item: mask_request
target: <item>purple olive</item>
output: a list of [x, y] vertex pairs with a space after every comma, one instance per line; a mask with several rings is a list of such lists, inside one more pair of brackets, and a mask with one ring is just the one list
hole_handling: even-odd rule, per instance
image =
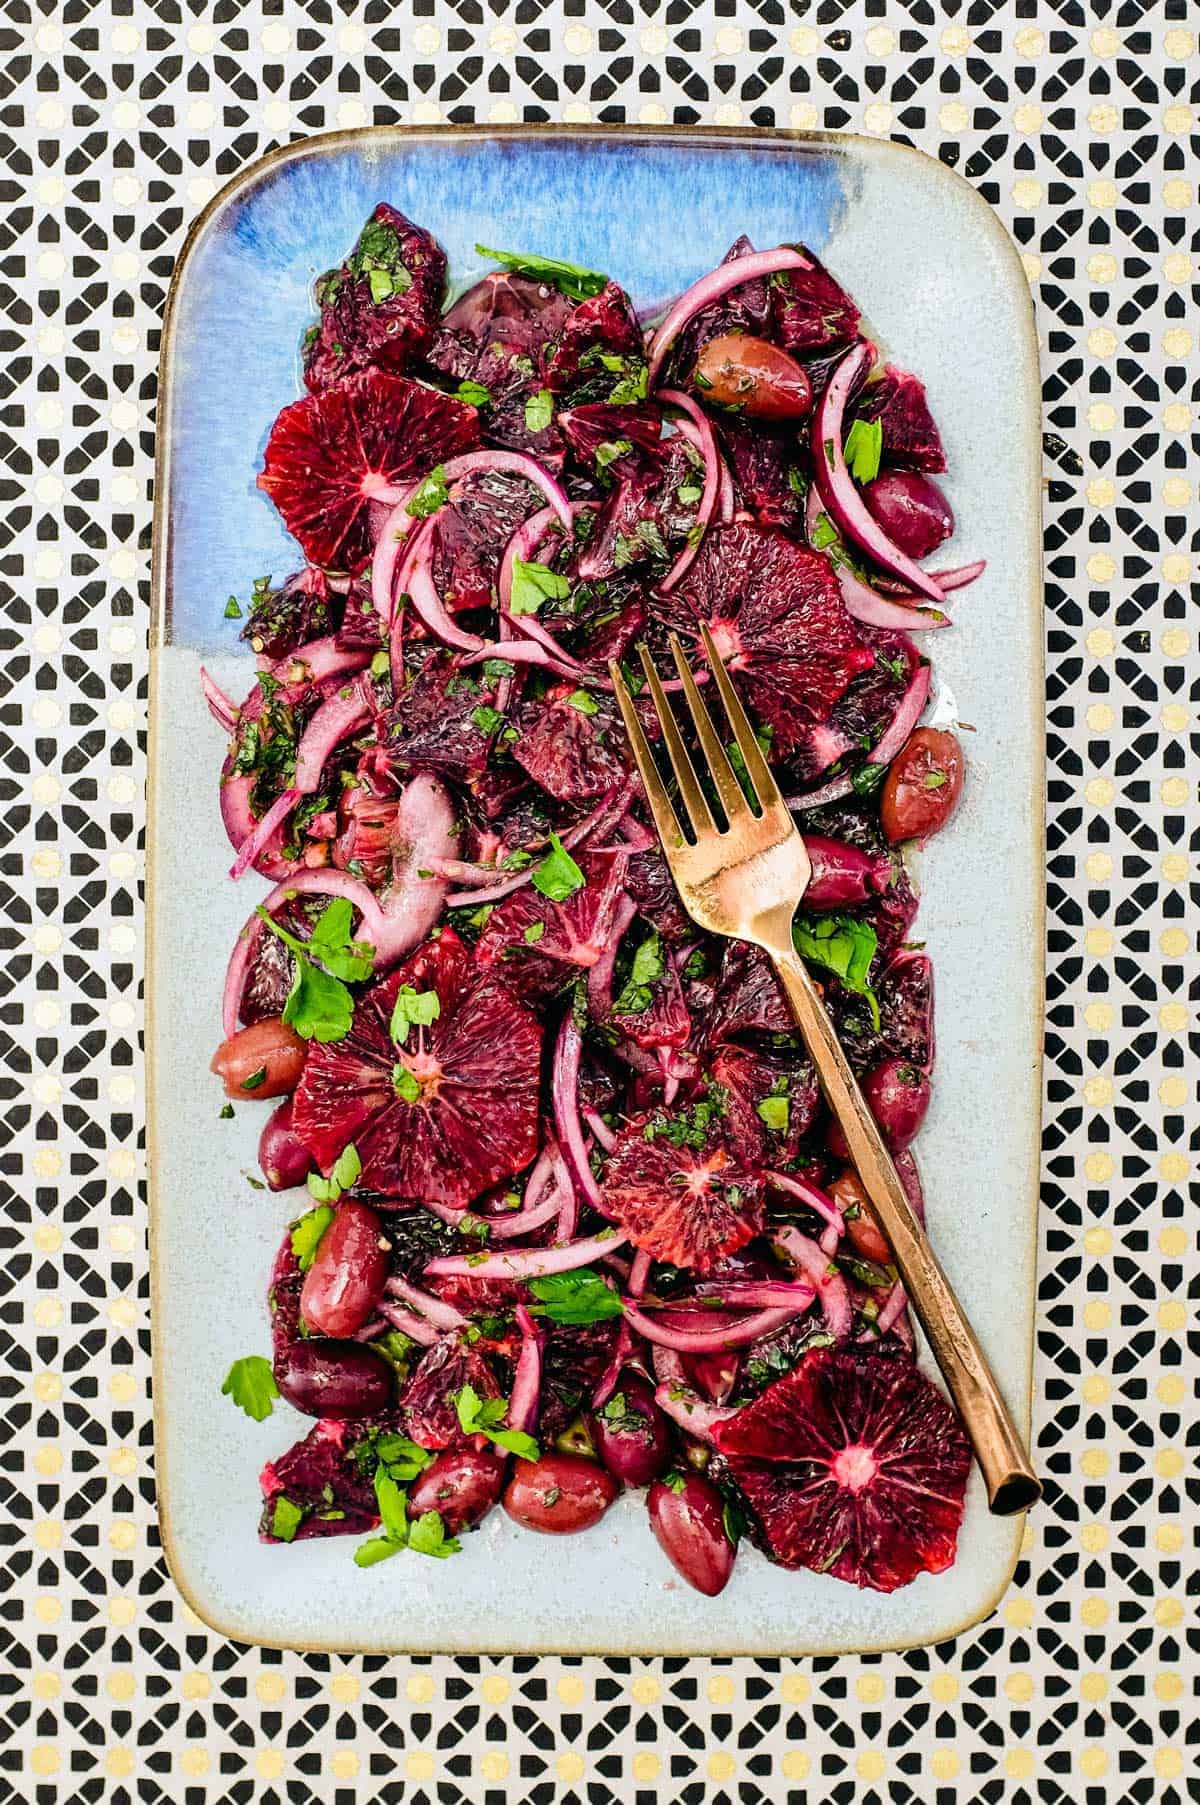
[[897, 1150], [906, 1148], [915, 1136], [928, 1110], [931, 1094], [928, 1075], [904, 1059], [888, 1059], [867, 1074], [863, 1087], [864, 1094], [891, 1148]]
[[804, 835], [804, 843], [811, 862], [811, 874], [804, 896], [804, 908], [819, 911], [833, 910], [860, 903], [883, 881], [888, 862], [873, 858], [852, 844], [818, 835]]
[[277, 1359], [274, 1370], [279, 1391], [297, 1410], [315, 1417], [344, 1419], [373, 1415], [386, 1408], [392, 1400], [393, 1378], [391, 1366], [378, 1354], [364, 1343], [325, 1337], [310, 1337], [293, 1340]]
[[408, 1507], [410, 1518], [435, 1510], [439, 1512], [449, 1535], [475, 1527], [499, 1500], [508, 1459], [494, 1448], [468, 1449], [442, 1451], [408, 1489]]
[[715, 1486], [701, 1474], [691, 1471], [671, 1474], [667, 1480], [656, 1480], [648, 1495], [647, 1505], [652, 1529], [662, 1549], [683, 1580], [708, 1597], [722, 1592], [732, 1572], [737, 1550], [725, 1531], [723, 1498]]
[[292, 1129], [292, 1100], [289, 1096], [269, 1115], [260, 1135], [258, 1154], [260, 1169], [270, 1190], [279, 1191], [303, 1184], [312, 1166], [311, 1155]]
[[589, 1425], [596, 1448], [603, 1463], [618, 1480], [629, 1486], [640, 1487], [648, 1485], [663, 1469], [670, 1455], [671, 1439], [667, 1419], [654, 1400], [654, 1389], [641, 1374], [627, 1370], [621, 1377], [615, 1391], [604, 1407], [590, 1416]]
[[503, 1498], [504, 1509], [517, 1523], [538, 1533], [569, 1536], [597, 1523], [618, 1496], [619, 1488], [612, 1476], [600, 1465], [575, 1454], [546, 1453], [536, 1462], [517, 1459]]
[[899, 469], [885, 471], [863, 487], [862, 496], [869, 511], [897, 546], [911, 558], [924, 558], [954, 532], [954, 517], [948, 501], [936, 484], [923, 474]]

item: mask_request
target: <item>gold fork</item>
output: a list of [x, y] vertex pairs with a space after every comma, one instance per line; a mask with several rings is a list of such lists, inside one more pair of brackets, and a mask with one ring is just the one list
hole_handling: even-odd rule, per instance
[[688, 913], [701, 928], [718, 935], [755, 944], [767, 954], [785, 993], [876, 1217], [894, 1252], [896, 1265], [968, 1431], [984, 1478], [991, 1512], [1005, 1516], [1027, 1508], [1041, 1496], [1041, 1486], [981, 1347], [911, 1206], [882, 1134], [853, 1074], [816, 987], [792, 941], [793, 916], [811, 875], [810, 859], [708, 630], [701, 627], [705, 652], [759, 812], [753, 812], [693, 678], [677, 637], [670, 641], [682, 688], [711, 782], [728, 824], [718, 823], [644, 644], [639, 652], [692, 839], [686, 836], [649, 746], [623, 676], [615, 662], [609, 668], [638, 768], [672, 875]]

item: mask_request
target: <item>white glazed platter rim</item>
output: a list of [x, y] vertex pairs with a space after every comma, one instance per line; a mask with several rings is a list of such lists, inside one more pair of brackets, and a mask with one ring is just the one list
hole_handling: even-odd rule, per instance
[[[1041, 1090], [1040, 1062], [1043, 997], [1044, 881], [1042, 772], [1044, 761], [1041, 600], [1039, 385], [1031, 302], [1017, 255], [991, 210], [958, 175], [908, 147], [846, 135], [704, 129], [531, 127], [513, 129], [476, 127], [424, 128], [380, 127], [305, 140], [268, 155], [235, 177], [196, 220], [180, 256], [168, 298], [161, 353], [152, 589], [150, 771], [150, 833], [147, 880], [147, 948], [148, 1166], [153, 1334], [155, 1437], [160, 1527], [168, 1565], [185, 1601], [209, 1626], [232, 1639], [309, 1651], [372, 1653], [572, 1653], [683, 1655], [748, 1654], [762, 1656], [872, 1652], [922, 1645], [951, 1638], [993, 1611], [1008, 1584], [1020, 1549], [1021, 1518], [999, 1522], [987, 1517], [977, 1473], [972, 1478], [957, 1567], [949, 1574], [920, 1580], [894, 1599], [910, 1599], [915, 1607], [906, 1623], [903, 1610], [814, 1575], [787, 1575], [771, 1568], [752, 1550], [744, 1556], [729, 1590], [718, 1599], [699, 1603], [670, 1585], [662, 1592], [665, 1566], [643, 1522], [633, 1529], [630, 1514], [634, 1500], [625, 1499], [604, 1523], [623, 1523], [623, 1536], [604, 1534], [603, 1526], [565, 1548], [571, 1568], [588, 1565], [588, 1548], [607, 1550], [596, 1571], [596, 1585], [615, 1595], [623, 1585], [635, 1584], [633, 1621], [614, 1622], [609, 1602], [592, 1590], [590, 1595], [609, 1612], [603, 1621], [582, 1607], [578, 1615], [556, 1615], [539, 1606], [537, 1627], [520, 1628], [503, 1592], [478, 1604], [466, 1634], [457, 1629], [463, 1616], [449, 1570], [459, 1564], [400, 1560], [362, 1574], [349, 1559], [349, 1543], [341, 1538], [267, 1549], [254, 1536], [256, 1496], [243, 1500], [242, 1512], [253, 1549], [239, 1554], [251, 1584], [268, 1573], [275, 1589], [248, 1600], [246, 1584], [232, 1583], [234, 1556], [221, 1578], [214, 1575], [212, 1559], [201, 1558], [188, 1488], [199, 1472], [189, 1445], [203, 1447], [210, 1436], [233, 1439], [243, 1436], [242, 1421], [216, 1393], [225, 1365], [220, 1365], [204, 1420], [190, 1419], [180, 1399], [184, 1376], [170, 1354], [181, 1285], [166, 1270], [172, 1246], [178, 1251], [181, 1214], [190, 1204], [180, 1195], [170, 1199], [163, 1179], [174, 1158], [171, 1112], [156, 1067], [170, 1055], [170, 1026], [163, 1028], [157, 1004], [160, 963], [178, 920], [164, 915], [174, 901], [169, 888], [159, 894], [160, 869], [171, 863], [159, 848], [170, 843], [172, 759], [184, 756], [164, 718], [164, 703], [179, 704], [181, 675], [194, 682], [195, 669], [181, 673], [177, 661], [188, 656], [171, 638], [172, 406], [177, 320], [193, 252], [207, 233], [220, 225], [226, 208], [244, 202], [273, 171], [298, 159], [319, 158], [383, 146], [399, 148], [453, 142], [487, 145], [570, 140], [625, 145], [675, 146], [693, 151], [700, 145], [732, 155], [777, 151], [846, 158], [861, 172], [885, 172], [902, 186], [924, 183], [940, 191], [966, 237], [976, 234], [996, 269], [1012, 319], [1014, 373], [1019, 385], [1023, 433], [999, 452], [1022, 503], [1006, 545], [973, 543], [967, 530], [955, 542], [965, 556], [985, 553], [991, 560], [996, 603], [1023, 610], [1018, 621], [1023, 632], [1019, 730], [1025, 783], [1005, 799], [1020, 820], [1007, 816], [1010, 857], [1018, 855], [1025, 939], [1023, 980], [1012, 1016], [1026, 1054], [1010, 1087], [1012, 1101], [1025, 1112], [1019, 1155], [1003, 1198], [1010, 1209], [1008, 1290], [1014, 1302], [1001, 1329], [1009, 1344], [1009, 1359], [997, 1371], [1022, 1428], [1029, 1431], [1036, 1257], [1036, 1230]], [[929, 853], [924, 874], [926, 898], [954, 881], [945, 875], [950, 864], [969, 888], [975, 857], [983, 857], [998, 823], [983, 816], [979, 797], [969, 793], [959, 822]], [[503, 1520], [468, 1541], [467, 1552], [486, 1541], [516, 1588], [523, 1572], [526, 1583], [554, 1585], [556, 1543], [521, 1535]], [[927, 1156], [923, 1161], [935, 1239], [987, 1342], [988, 1295], [971, 1298], [971, 1272], [955, 1267], [954, 1218], [945, 1210], [935, 1167]], [[825, 1634], [815, 1629], [794, 1636], [773, 1607], [764, 1619], [744, 1596], [735, 1612], [747, 1560], [770, 1577], [769, 1584], [786, 1601], [791, 1586], [799, 1615], [814, 1623], [842, 1617], [847, 1626]], [[846, 254], [854, 236], [854, 205], [852, 201], [828, 257], [874, 320], [884, 310]], [[378, 1621], [371, 1633], [362, 1633], [363, 1613], [355, 1579], [377, 1588], [382, 1576], [397, 1574], [384, 1582], [395, 1595], [395, 1629]], [[296, 1435], [305, 1432], [305, 1421], [279, 1405], [270, 1422], [279, 1432], [257, 1442], [256, 1463], [286, 1444], [289, 1421], [294, 1420]], [[983, 1537], [990, 1551], [976, 1587], [965, 1593], [953, 1576], [965, 1577], [973, 1540]], [[302, 1618], [290, 1605], [297, 1591], [312, 1588], [328, 1601], [322, 1610]], [[979, 668], [961, 688], [964, 711], [974, 717], [982, 712]], [[976, 760], [976, 789], [992, 790], [995, 809], [1001, 770]], [[206, 973], [215, 1021], [225, 943], [221, 941], [214, 966]], [[911, 357], [903, 329], [885, 335], [891, 354], [903, 364]], [[935, 923], [929, 945], [940, 974], [950, 949]], [[946, 641], [965, 639], [981, 622], [964, 606], [960, 611], [963, 626], [944, 636]], [[201, 785], [206, 785], [219, 753], [219, 737], [204, 749]], [[955, 1075], [943, 1056], [939, 1069], [939, 1096], [953, 1094]], [[948, 1132], [936, 1105], [929, 1122], [934, 1136]], [[265, 1264], [248, 1282], [256, 1295], [265, 1287]], [[862, 1608], [839, 1610], [837, 1594], [849, 1594]], [[950, 1158], [941, 1164], [958, 1171], [961, 1158], [950, 1140]], [[715, 231], [713, 257], [721, 255], [724, 223]], [[941, 634], [935, 642], [935, 669], [944, 665]], [[199, 728], [202, 711], [197, 703], [186, 726]], [[345, 1570], [330, 1564], [330, 1549], [339, 1549]], [[939, 1031], [945, 1046], [947, 1022], [939, 1009]], [[238, 667], [216, 661], [217, 676]], [[276, 1240], [286, 1216], [282, 1213], [272, 1229]], [[960, 497], [952, 483], [950, 492], [961, 517]], [[238, 920], [258, 898], [245, 898]], [[912, 364], [926, 375], [926, 366], [915, 356]], [[938, 1235], [938, 1215], [944, 1216], [944, 1234]], [[613, 1571], [605, 1588], [605, 1560]], [[261, 1432], [264, 1426], [247, 1424], [244, 1430]], [[436, 231], [436, 209], [431, 209], [429, 221]], [[726, 238], [740, 227], [732, 220]], [[248, 1259], [261, 1260], [261, 1248]], [[968, 759], [976, 749], [968, 740]], [[979, 933], [971, 941], [978, 951]]]

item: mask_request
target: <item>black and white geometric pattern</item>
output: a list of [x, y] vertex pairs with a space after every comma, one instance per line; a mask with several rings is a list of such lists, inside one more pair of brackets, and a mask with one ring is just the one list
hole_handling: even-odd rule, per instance
[[[7, 0], [0, 79], [4, 686], [0, 707], [0, 1031], [6, 1053], [0, 1162], [7, 1186], [0, 1326], [5, 1342], [0, 1706], [0, 1799], [31, 1805], [425, 1802], [818, 1801], [946, 1805], [985, 1800], [1181, 1803], [1196, 1795], [1197, 1239], [1187, 1194], [1197, 1134], [1194, 741], [1196, 452], [1197, 15], [1190, 1], [792, 0], [337, 0]], [[1045, 374], [1050, 907], [1044, 1208], [1036, 1408], [1038, 1459], [1050, 1482], [1012, 1588], [994, 1618], [952, 1644], [909, 1654], [831, 1662], [307, 1658], [222, 1643], [183, 1607], [162, 1567], [154, 1516], [139, 1027], [147, 591], [158, 328], [173, 261], [189, 219], [229, 176], [276, 143], [332, 127], [443, 120], [696, 122], [842, 129], [905, 138], [953, 165], [978, 187], [1016, 238], [1038, 300]]]

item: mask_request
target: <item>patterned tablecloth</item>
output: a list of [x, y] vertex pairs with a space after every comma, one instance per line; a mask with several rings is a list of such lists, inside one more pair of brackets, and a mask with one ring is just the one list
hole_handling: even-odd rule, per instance
[[[1195, 946], [1185, 914], [1197, 817], [1187, 759], [1192, 408], [1196, 38], [1187, 0], [1152, 6], [1041, 0], [785, 5], [779, 0], [438, 1], [146, 0], [11, 0], [5, 11], [3, 238], [6, 686], [3, 720], [6, 1092], [4, 1645], [0, 1790], [17, 1801], [472, 1800], [1020, 1800], [1195, 1799], [1194, 1637], [1195, 1353], [1184, 1340], [1197, 1240], [1185, 1217], [1195, 1099], [1187, 1068]], [[953, 1644], [904, 1655], [827, 1662], [305, 1658], [222, 1643], [181, 1604], [161, 1563], [154, 1513], [139, 1031], [145, 639], [158, 324], [173, 260], [189, 219], [227, 177], [274, 144], [337, 125], [475, 119], [778, 124], [896, 135], [942, 158], [975, 183], [1016, 237], [1039, 302], [1046, 408], [1050, 941], [1037, 1452], [1050, 1483], [1011, 1590], [994, 1617]]]

